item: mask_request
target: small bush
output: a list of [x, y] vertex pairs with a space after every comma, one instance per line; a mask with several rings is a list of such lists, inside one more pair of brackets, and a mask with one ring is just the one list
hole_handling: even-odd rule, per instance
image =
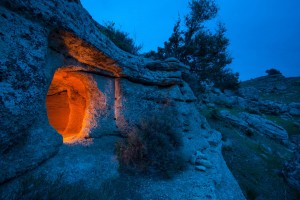
[[210, 113], [209, 118], [213, 120], [219, 120], [219, 111], [216, 109], [212, 109]]
[[138, 132], [135, 131], [128, 134], [126, 139], [116, 143], [116, 149], [117, 155], [119, 162], [121, 171], [126, 170], [129, 165], [131, 169], [138, 169], [142, 171], [146, 170], [146, 153], [147, 151], [146, 146], [142, 140], [142, 139]]
[[269, 69], [265, 71], [269, 76], [272, 75], [276, 75], [280, 74], [281, 75], [282, 74], [279, 70], [272, 68], [270, 69]]
[[148, 174], [157, 174], [165, 178], [171, 178], [175, 173], [184, 169], [186, 163], [180, 150], [182, 143], [182, 137], [174, 130], [172, 122], [174, 120], [169, 120], [171, 115], [165, 115], [163, 116], [154, 116], [149, 119], [142, 121], [135, 131], [130, 132], [126, 139], [117, 143], [116, 148], [117, 155], [120, 165], [120, 170], [127, 172], [140, 172]]
[[105, 35], [117, 46], [121, 49], [132, 54], [137, 55], [139, 51], [142, 47], [142, 45], [136, 45], [134, 41], [129, 35], [129, 34], [121, 30], [116, 28], [114, 22], [107, 22], [103, 25], [105, 26], [98, 26], [99, 30]]

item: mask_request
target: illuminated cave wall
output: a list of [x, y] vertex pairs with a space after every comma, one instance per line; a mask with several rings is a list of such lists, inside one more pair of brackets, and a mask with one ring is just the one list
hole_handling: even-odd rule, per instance
[[[110, 106], [114, 102], [108, 102], [106, 95], [108, 91], [113, 90], [113, 86], [106, 82], [103, 77], [97, 76], [98, 83], [93, 76], [86, 73], [73, 71], [67, 68], [62, 68], [57, 70], [50, 85], [46, 99], [47, 114], [49, 122], [63, 137], [65, 143], [73, 142], [86, 137], [90, 137], [92, 132], [102, 133], [101, 128], [103, 128], [102, 121], [108, 121], [109, 114], [107, 114]], [[98, 85], [102, 85], [102, 89], [105, 93], [102, 92]]]
[[73, 142], [86, 137], [100, 137], [106, 134], [112, 134], [117, 131], [115, 116], [115, 91], [114, 93], [115, 84], [114, 77], [118, 76], [120, 69], [115, 63], [115, 61], [107, 57], [102, 53], [73, 34], [57, 30], [53, 30], [49, 36], [48, 41], [49, 44], [47, 62], [47, 68], [58, 69], [53, 76], [52, 81], [47, 94], [46, 101], [47, 112], [49, 124], [61, 134], [65, 143]]
[[[100, 109], [98, 110], [98, 114], [99, 114], [95, 119], [96, 126], [90, 131], [89, 136], [94, 138], [101, 137], [104, 135], [107, 135], [114, 134], [119, 131], [119, 130], [116, 124], [116, 117], [115, 113], [117, 108], [116, 109], [115, 90], [115, 78], [107, 77], [94, 74], [90, 75], [97, 84], [98, 88], [104, 96], [105, 98], [105, 109]], [[99, 101], [96, 103], [100, 103]]]

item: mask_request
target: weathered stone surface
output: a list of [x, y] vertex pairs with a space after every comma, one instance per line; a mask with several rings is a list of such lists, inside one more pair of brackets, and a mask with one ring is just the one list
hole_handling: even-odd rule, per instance
[[283, 104], [271, 101], [262, 101], [257, 104], [257, 105], [260, 112], [268, 114], [277, 115], [282, 114], [288, 111], [288, 108], [286, 104]]
[[236, 116], [232, 115], [229, 111], [225, 110], [221, 110], [221, 111], [217, 113], [217, 117], [222, 118], [220, 119], [225, 121], [223, 122], [226, 122], [230, 124], [240, 128], [241, 130], [246, 131], [252, 131], [249, 127], [247, 122], [246, 122], [242, 120]]
[[300, 103], [291, 103], [288, 105], [289, 109], [288, 107], [289, 114], [293, 115], [294, 116], [300, 116]]
[[226, 110], [222, 110], [217, 115], [220, 119], [225, 121], [239, 128], [243, 131], [246, 132], [257, 133], [261, 135], [265, 135], [271, 138], [283, 141], [287, 141], [288, 139], [288, 135], [285, 129], [269, 120], [257, 115], [251, 114], [244, 112], [240, 113], [236, 116], [235, 116], [228, 111]]
[[93, 79], [97, 82], [97, 86], [99, 90], [105, 99], [101, 101], [103, 102], [97, 102], [98, 104], [102, 104], [102, 109], [99, 109], [96, 121], [96, 126], [90, 131], [89, 136], [90, 137], [94, 138], [101, 137], [105, 135], [117, 134], [115, 133], [119, 131], [118, 130], [116, 125], [115, 110], [115, 84], [116, 82], [114, 78], [108, 77], [93, 74]]
[[[76, 98], [81, 98], [82, 104], [86, 109], [81, 127], [86, 133], [83, 138], [95, 138], [122, 133], [127, 133], [130, 129], [155, 112], [168, 108], [176, 112], [172, 117], [177, 123], [173, 126], [182, 133], [184, 142], [183, 153], [188, 156], [198, 150], [209, 152], [209, 161], [212, 167], [203, 176], [198, 174], [193, 176], [191, 191], [197, 195], [210, 194], [215, 197], [233, 197], [244, 198], [235, 180], [226, 166], [221, 154], [221, 134], [215, 131], [211, 131], [205, 120], [200, 115], [195, 104], [196, 99], [191, 89], [182, 78], [182, 73], [188, 73], [189, 68], [173, 58], [162, 61], [155, 61], [138, 56], [134, 56], [119, 49], [106, 37], [99, 30], [98, 25], [82, 7], [80, 1], [70, 1], [54, 0], [50, 1], [32, 0], [1, 0], [0, 5], [0, 70], [1, 74], [0, 91], [0, 162], [1, 166], [0, 179], [0, 184], [4, 184], [29, 171], [40, 165], [44, 161], [48, 162], [45, 167], [55, 165], [55, 161], [60, 161], [61, 157], [49, 161], [48, 159], [56, 154], [61, 148], [64, 155], [65, 149], [62, 145], [62, 137], [50, 125], [47, 117], [46, 96], [54, 94], [48, 92], [50, 85], [57, 94], [66, 88], [73, 91], [64, 96], [75, 103]], [[53, 86], [51, 82], [58, 69], [66, 71], [66, 76], [71, 73], [87, 77], [93, 88], [88, 84], [79, 86], [74, 90], [75, 85], [66, 83]], [[178, 182], [178, 188], [187, 183], [181, 180], [188, 180], [194, 171], [189, 170], [171, 184]], [[99, 98], [95, 100], [92, 94], [95, 88], [99, 90]], [[78, 91], [87, 93], [85, 98], [81, 95], [73, 95]], [[162, 183], [164, 190], [168, 189], [170, 183]], [[210, 190], [199, 190], [204, 183]], [[183, 198], [187, 195], [185, 191], [179, 193]], [[157, 187], [153, 182], [152, 188], [155, 192]], [[220, 184], [226, 192], [220, 192]], [[95, 163], [102, 163], [95, 158]], [[226, 186], [222, 186], [226, 179]], [[173, 194], [172, 189], [167, 192]], [[112, 174], [118, 173], [114, 170]]]
[[246, 122], [249, 126], [249, 127], [254, 129], [254, 130], [262, 135], [266, 135], [270, 137], [271, 138], [278, 139], [283, 141], [287, 141], [288, 139], [288, 134], [286, 130], [280, 126], [260, 116], [243, 112], [244, 113], [239, 114], [240, 119]]
[[282, 88], [286, 85], [285, 78], [283, 75], [279, 74], [274, 74], [276, 75], [271, 75], [263, 76], [253, 79], [248, 80], [243, 83], [243, 84], [247, 84], [252, 85], [254, 82], [256, 88], [261, 91], [268, 92], [275, 90], [278, 88]]
[[196, 166], [195, 169], [199, 171], [206, 171], [206, 167], [204, 166]]
[[[261, 113], [270, 115], [285, 116], [300, 116], [300, 109], [299, 102], [285, 103], [288, 98], [285, 93], [285, 90], [282, 90], [283, 85], [291, 87], [296, 82], [295, 78], [285, 78], [281, 76], [260, 77], [250, 81], [247, 81], [242, 84], [250, 83], [257, 86], [256, 87], [250, 86], [240, 88], [237, 93], [225, 91], [223, 93], [219, 90], [210, 87], [206, 87], [205, 92], [199, 96], [200, 100], [209, 107], [214, 104], [220, 106], [230, 108], [234, 107], [239, 108], [251, 113], [259, 114]], [[266, 92], [270, 92], [268, 95], [272, 94], [276, 96], [280, 96], [281, 100], [280, 101], [270, 100], [265, 100], [259, 96], [265, 95]], [[278, 93], [278, 88], [282, 88]], [[277, 90], [276, 91], [272, 93], [273, 90]], [[291, 93], [297, 92], [296, 90]]]
[[[0, 114], [1, 112], [0, 152], [6, 152], [20, 140], [31, 134], [27, 133], [29, 125], [34, 127], [40, 117], [44, 117], [46, 112], [45, 103], [45, 98], [55, 70], [60, 67], [69, 67], [70, 71], [84, 71], [114, 77], [121, 77], [144, 84], [150, 84], [166, 86], [170, 86], [181, 82], [181, 71], [182, 65], [175, 62], [159, 62], [159, 66], [165, 66], [171, 70], [167, 71], [152, 71], [147, 69], [145, 65], [157, 64], [157, 62], [128, 54], [120, 50], [109, 40], [98, 31], [97, 24], [83, 8], [80, 3], [63, 1], [29, 1], [25, 3], [17, 0], [13, 1], [7, 1], [5, 0], [0, 2], [1, 41], [0, 46], [1, 56], [0, 60], [1, 72], [1, 88], [0, 92], [1, 100]], [[50, 129], [49, 124], [45, 123], [43, 128]], [[54, 141], [53, 146], [61, 141]]]

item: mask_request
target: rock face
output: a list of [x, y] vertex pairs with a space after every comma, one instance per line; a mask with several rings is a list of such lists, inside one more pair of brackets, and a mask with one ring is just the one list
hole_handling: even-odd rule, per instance
[[289, 106], [289, 110], [288, 110], [290, 115], [295, 116], [300, 116], [300, 103], [290, 103]]
[[249, 114], [244, 112], [239, 115], [240, 119], [244, 121], [252, 128], [257, 132], [258, 132], [263, 135], [264, 134], [271, 138], [277, 139], [283, 141], [287, 141], [288, 139], [288, 134], [285, 129], [278, 125], [274, 123], [269, 120], [265, 119], [264, 118], [257, 115], [251, 114]]
[[273, 139], [275, 139], [281, 141], [287, 141], [288, 139], [288, 134], [285, 129], [274, 123], [260, 116], [244, 112], [240, 113], [236, 116], [232, 115], [229, 111], [225, 110], [221, 110], [217, 115], [221, 120], [226, 121], [231, 124], [235, 126], [240, 128], [242, 131], [246, 132], [257, 133], [261, 135], [265, 135]]
[[199, 97], [205, 105], [206, 103], [208, 107], [212, 107], [215, 105], [231, 108], [233, 107], [244, 110], [251, 113], [260, 114], [274, 115], [279, 116], [284, 116], [290, 118], [296, 117], [300, 116], [300, 110], [299, 95], [296, 93], [299, 93], [299, 87], [298, 83], [300, 78], [296, 77], [292, 78], [286, 78], [281, 75], [276, 75], [272, 76], [261, 77], [251, 80], [243, 82], [241, 87], [238, 91], [234, 92], [228, 91], [221, 92], [208, 85], [204, 82], [205, 88], [205, 93], [202, 93]]
[[[86, 138], [98, 138], [108, 135], [125, 134], [143, 119], [153, 112], [159, 112], [166, 108], [170, 108], [176, 112], [175, 118], [178, 123], [173, 125], [184, 134], [184, 151], [187, 155], [191, 155], [196, 151], [200, 150], [212, 152], [209, 164], [215, 168], [206, 172], [211, 179], [205, 183], [214, 191], [213, 196], [223, 199], [226, 197], [242, 199], [243, 195], [223, 160], [221, 153], [221, 142], [219, 133], [201, 129], [209, 127], [198, 112], [195, 104], [196, 98], [187, 83], [183, 81], [182, 74], [187, 73], [190, 69], [173, 58], [163, 61], [156, 61], [129, 54], [119, 49], [99, 31], [98, 25], [82, 7], [80, 1], [71, 1], [53, 0], [49, 1], [33, 0], [1, 0], [0, 5], [0, 68], [1, 72], [0, 93], [0, 157], [0, 184], [3, 184], [38, 166], [43, 162], [56, 154], [63, 142], [70, 142]], [[201, 164], [207, 167], [207, 162]]]

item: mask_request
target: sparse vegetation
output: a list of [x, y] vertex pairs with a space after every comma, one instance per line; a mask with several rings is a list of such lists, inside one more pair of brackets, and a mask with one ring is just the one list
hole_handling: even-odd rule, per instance
[[220, 131], [225, 141], [229, 140], [233, 142], [229, 147], [225, 146], [222, 150], [224, 158], [229, 168], [238, 182], [246, 198], [246, 199], [253, 200], [258, 198], [265, 199], [297, 199], [299, 196], [296, 191], [291, 188], [282, 177], [281, 170], [285, 161], [291, 157], [291, 152], [285, 147], [266, 137], [258, 135], [254, 135], [251, 137], [245, 136], [241, 131], [218, 120], [207, 118], [211, 126]]
[[210, 30], [205, 24], [216, 17], [218, 10], [218, 8], [214, 0], [193, 0], [189, 2], [190, 12], [185, 16], [184, 21], [185, 28], [181, 28], [181, 19], [179, 18], [174, 27], [173, 32], [168, 41], [165, 42], [163, 48], [158, 47], [157, 52], [152, 51], [145, 55], [155, 59], [164, 59], [170, 57], [174, 57], [191, 67], [191, 71], [197, 74], [199, 79], [198, 82], [202, 81], [207, 79], [215, 84], [215, 86], [222, 89], [237, 89], [239, 85], [239, 80], [238, 82], [239, 74], [237, 73], [233, 73], [231, 69], [225, 67], [232, 62], [232, 59], [228, 52], [227, 48], [229, 44], [229, 39], [225, 36], [226, 30], [224, 24], [218, 23], [215, 31]]
[[157, 174], [164, 178], [171, 178], [176, 173], [183, 170], [185, 167], [185, 161], [181, 153], [180, 148], [182, 145], [182, 140], [180, 135], [173, 127], [171, 115], [166, 113], [163, 115], [154, 115], [147, 119], [142, 120], [140, 124], [136, 129], [136, 130], [128, 134], [127, 138], [117, 143], [116, 148], [117, 155], [120, 165], [120, 170], [124, 172], [137, 173], [141, 172], [147, 174]]
[[[208, 109], [202, 110], [202, 114], [206, 116], [211, 126], [222, 133], [224, 144], [222, 150], [224, 158], [229, 168], [239, 183], [246, 198], [250, 200], [259, 198], [266, 199], [295, 199], [299, 198], [299, 194], [287, 184], [282, 175], [283, 164], [292, 157], [292, 153], [288, 148], [269, 138], [256, 134], [250, 133], [250, 135], [244, 130], [240, 130], [229, 124], [219, 120], [216, 116], [220, 109], [227, 109], [231, 114], [235, 115], [242, 111], [235, 108], [216, 107], [213, 109]], [[287, 127], [292, 125], [289, 121], [284, 120], [277, 116], [266, 116], [266, 118], [275, 122], [287, 128], [290, 135], [294, 129], [289, 130]]]
[[132, 54], [137, 55], [142, 47], [142, 45], [136, 45], [134, 41], [129, 35], [129, 34], [117, 28], [116, 27], [114, 22], [109, 22], [111, 21], [104, 23], [104, 26], [100, 26], [98, 27], [102, 33], [108, 37], [113, 43], [121, 49]]

